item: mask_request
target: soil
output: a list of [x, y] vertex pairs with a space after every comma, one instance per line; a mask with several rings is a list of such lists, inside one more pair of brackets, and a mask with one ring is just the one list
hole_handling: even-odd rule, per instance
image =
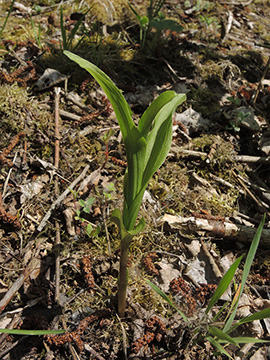
[[[164, 1], [158, 21], [171, 20], [161, 32], [155, 28], [141, 29], [133, 9], [141, 16], [149, 15], [149, 1], [130, 1], [133, 11], [125, 0], [86, 1], [60, 1], [44, 0], [38, 2], [26, 0], [1, 3], [0, 62], [0, 100], [1, 127], [0, 150], [0, 329], [33, 330], [34, 334], [0, 334], [0, 359], [225, 359], [229, 355], [235, 359], [265, 359], [269, 357], [268, 343], [242, 344], [238, 347], [226, 341], [215, 348], [213, 340], [219, 339], [217, 333], [209, 334], [210, 324], [222, 329], [243, 274], [243, 259], [231, 285], [206, 316], [206, 308], [223, 275], [239, 256], [249, 251], [250, 244], [265, 213], [266, 218], [263, 232], [236, 315], [238, 319], [270, 307], [270, 244], [269, 240], [270, 194], [269, 168], [270, 134], [269, 128], [270, 80], [269, 64], [270, 54], [270, 2], [265, 0], [235, 1]], [[117, 311], [117, 288], [120, 252], [120, 236], [109, 215], [123, 204], [123, 179], [127, 166], [124, 146], [115, 113], [105, 94], [93, 78], [63, 54], [63, 50], [69, 50], [94, 63], [108, 75], [122, 92], [130, 106], [136, 125], [144, 111], [157, 96], [167, 89], [186, 94], [187, 100], [179, 106], [173, 117], [173, 136], [171, 149], [166, 160], [150, 181], [139, 214], [147, 222], [144, 230], [131, 241], [128, 271], [127, 306], [125, 316], [120, 318]], [[244, 325], [229, 335], [250, 337], [269, 340], [269, 318]], [[38, 336], [34, 330], [58, 330], [65, 333]], [[148, 284], [148, 279], [161, 290], [167, 301]]]

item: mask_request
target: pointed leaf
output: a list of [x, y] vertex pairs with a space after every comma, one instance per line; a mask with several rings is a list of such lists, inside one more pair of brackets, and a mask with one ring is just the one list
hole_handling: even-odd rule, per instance
[[220, 345], [220, 343], [210, 336], [207, 336], [206, 339], [219, 351], [223, 354], [227, 356], [231, 359], [233, 359], [229, 353]]
[[122, 134], [125, 142], [126, 137], [130, 132], [131, 129], [135, 127], [131, 115], [131, 110], [123, 95], [120, 91], [114, 84], [110, 78], [100, 69], [96, 66], [90, 62], [68, 51], [64, 51], [64, 54], [68, 57], [73, 61], [86, 70], [93, 76], [102, 88], [106, 94], [114, 110], [119, 123]]
[[221, 280], [217, 288], [209, 302], [209, 303], [206, 310], [206, 314], [208, 313], [213, 306], [220, 298], [226, 290], [230, 284], [242, 258], [245, 255], [243, 254], [235, 261], [227, 271]]
[[146, 140], [146, 149], [145, 166], [145, 170], [143, 175], [142, 186], [146, 185], [152, 176], [163, 163], [169, 151], [171, 146], [172, 136], [172, 116], [175, 110], [187, 97], [183, 94], [178, 94], [174, 98], [161, 108], [154, 120], [153, 127]]
[[55, 334], [64, 334], [65, 332], [65, 330], [32, 330], [14, 329], [0, 329], [0, 333], [3, 333], [15, 335], [33, 335], [37, 336]]
[[237, 346], [237, 344], [234, 339], [227, 334], [225, 333], [220, 329], [216, 327], [212, 326], [210, 326], [208, 332], [210, 334], [218, 338], [218, 340], [223, 340], [227, 343], [230, 343]]
[[260, 311], [246, 317], [245, 317], [237, 322], [237, 323], [230, 328], [230, 332], [237, 328], [239, 326], [246, 323], [255, 321], [256, 320], [262, 320], [270, 317], [270, 308], [267, 308]]
[[[247, 343], [265, 343], [270, 342], [270, 340], [265, 340], [256, 338], [248, 337], [235, 337], [232, 339], [236, 342], [235, 343], [239, 344], [244, 343], [244, 344]], [[219, 341], [222, 343], [228, 343], [224, 340]]]
[[187, 323], [189, 322], [186, 316], [175, 306], [167, 295], [159, 288], [154, 284], [148, 280], [146, 278], [145, 280], [152, 288], [155, 292], [159, 295], [171, 306], [182, 316], [183, 320]]
[[244, 266], [242, 279], [241, 286], [237, 303], [232, 313], [226, 323], [223, 329], [223, 331], [227, 332], [231, 331], [231, 326], [235, 317], [239, 300], [243, 292], [246, 281], [250, 271], [251, 266], [257, 250], [259, 243], [264, 224], [265, 220], [265, 213], [264, 215], [257, 230], [249, 250], [246, 261]]
[[165, 91], [157, 98], [155, 99], [145, 111], [139, 121], [138, 125], [138, 129], [142, 135], [146, 138], [149, 131], [150, 131], [153, 121], [158, 113], [163, 107], [164, 106], [175, 97], [176, 93], [173, 91]]

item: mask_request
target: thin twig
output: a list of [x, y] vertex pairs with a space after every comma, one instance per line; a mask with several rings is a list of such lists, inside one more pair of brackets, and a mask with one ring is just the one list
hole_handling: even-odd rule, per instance
[[35, 251], [37, 252], [33, 252], [32, 257], [29, 263], [23, 271], [22, 273], [17, 280], [16, 280], [8, 291], [0, 301], [0, 313], [3, 313], [2, 312], [9, 303], [18, 290], [19, 290], [24, 283], [26, 279], [30, 276], [33, 271], [40, 267], [40, 263], [38, 258], [37, 257], [40, 250], [38, 249]]
[[43, 229], [50, 217], [55, 208], [61, 204], [62, 202], [76, 185], [83, 179], [84, 179], [90, 167], [89, 165], [86, 165], [83, 171], [82, 172], [69, 186], [52, 204], [50, 208], [45, 215], [42, 220], [40, 224], [37, 229], [39, 232], [43, 230]]
[[[56, 218], [55, 223], [55, 228], [56, 232], [55, 239], [55, 266], [55, 302], [59, 304], [60, 296], [60, 246], [61, 242], [60, 231], [60, 225], [58, 220]], [[55, 86], [55, 144], [55, 150], [54, 165], [57, 170], [59, 166], [60, 150], [60, 142], [59, 119], [59, 110], [60, 92], [61, 88]], [[58, 198], [59, 194], [59, 190], [58, 179], [56, 176], [55, 181], [55, 194]]]
[[[248, 163], [256, 163], [269, 164], [270, 162], [270, 156], [264, 157], [257, 156], [241, 155], [232, 155], [230, 160], [228, 157], [228, 161], [232, 161]], [[204, 158], [208, 156], [208, 153], [204, 152], [196, 151], [185, 149], [175, 150], [179, 155], [194, 157], [197, 158]]]
[[259, 93], [262, 86], [263, 81], [266, 75], [270, 65], [270, 57], [269, 57], [263, 73], [261, 79], [259, 83], [255, 94], [251, 102], [251, 105], [254, 105], [255, 104]]
[[233, 175], [237, 178], [238, 181], [244, 189], [245, 191], [253, 202], [259, 207], [262, 211], [263, 212], [267, 213], [268, 216], [270, 216], [269, 210], [269, 206], [267, 204], [263, 203], [256, 198], [254, 194], [253, 194], [245, 184], [241, 178], [233, 171], [232, 170]]

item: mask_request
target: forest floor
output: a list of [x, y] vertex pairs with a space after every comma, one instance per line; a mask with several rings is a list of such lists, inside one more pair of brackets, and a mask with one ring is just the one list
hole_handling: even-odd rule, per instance
[[[206, 307], [222, 277], [237, 258], [248, 251], [256, 230], [266, 213], [265, 227], [236, 314], [237, 320], [270, 306], [270, 184], [269, 173], [270, 133], [269, 129], [270, 111], [270, 2], [265, 0], [238, 1], [167, 0], [161, 10], [163, 15], [154, 20], [164, 25], [164, 30], [141, 28], [126, 0], [86, 1], [61, 1], [44, 0], [40, 1], [23, 0], [14, 4], [0, 37], [0, 167], [0, 329], [40, 330], [65, 329], [65, 334], [43, 336], [0, 334], [0, 359], [226, 359], [226, 355], [210, 341], [209, 326], [212, 322], [222, 329], [241, 280], [244, 257], [232, 284], [206, 317]], [[64, 49], [75, 53], [99, 66], [121, 90], [132, 110], [135, 124], [153, 100], [166, 89], [186, 94], [187, 100], [178, 107], [173, 118], [173, 138], [170, 152], [165, 162], [150, 180], [139, 214], [147, 222], [144, 230], [131, 242], [126, 315], [121, 319], [117, 312], [117, 287], [120, 251], [120, 240], [118, 230], [109, 215], [123, 204], [123, 179], [127, 164], [120, 129], [114, 112], [105, 94], [93, 78], [63, 54]], [[268, 343], [229, 344], [228, 339], [223, 339], [222, 346], [233, 359], [268, 359], [270, 353]], [[269, 340], [270, 322], [266, 319], [241, 326], [235, 335]], [[145, 0], [131, 0], [130, 4], [141, 17], [146, 16], [149, 2]], [[187, 318], [188, 322], [166, 301], [147, 284], [147, 279], [157, 286]], [[1, 2], [1, 25], [6, 20], [10, 2]], [[211, 339], [221, 339], [216, 332]]]

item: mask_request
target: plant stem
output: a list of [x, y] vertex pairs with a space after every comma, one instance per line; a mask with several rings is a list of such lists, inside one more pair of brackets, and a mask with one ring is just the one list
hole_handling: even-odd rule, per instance
[[128, 273], [127, 266], [129, 250], [129, 243], [128, 245], [122, 241], [121, 242], [121, 246], [120, 265], [119, 275], [118, 294], [118, 313], [120, 317], [124, 317], [125, 313], [126, 305], [126, 293], [127, 289]]

